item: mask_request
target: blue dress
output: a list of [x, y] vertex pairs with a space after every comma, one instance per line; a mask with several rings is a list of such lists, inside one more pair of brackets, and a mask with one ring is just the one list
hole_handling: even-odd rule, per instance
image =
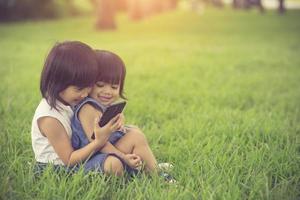
[[[79, 112], [83, 105], [87, 104], [87, 103], [92, 105], [97, 109], [99, 109], [102, 113], [105, 111], [106, 107], [100, 104], [95, 100], [91, 98], [88, 97], [83, 100], [77, 105], [73, 108], [74, 112], [74, 116], [71, 120], [72, 136], [71, 140], [73, 148], [76, 150], [81, 148], [85, 146], [90, 143], [84, 132], [83, 128], [79, 120], [78, 115]], [[122, 163], [125, 170], [130, 174], [134, 174], [138, 171], [129, 167], [125, 162], [123, 162], [125, 161], [115, 154], [111, 153], [102, 153], [99, 151], [95, 153], [83, 163], [82, 162], [85, 172], [92, 171], [97, 171], [103, 173], [104, 171], [104, 163], [105, 159], [109, 156], [114, 156], [118, 158]], [[115, 144], [120, 138], [124, 136], [125, 133], [120, 131], [115, 131], [117, 132], [112, 133], [108, 140], [111, 144]]]

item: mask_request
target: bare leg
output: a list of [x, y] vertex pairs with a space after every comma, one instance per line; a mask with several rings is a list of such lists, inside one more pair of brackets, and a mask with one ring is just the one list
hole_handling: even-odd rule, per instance
[[108, 156], [105, 161], [104, 164], [104, 171], [106, 174], [110, 174], [118, 176], [122, 176], [124, 172], [123, 164], [122, 163], [119, 159], [114, 156]]
[[150, 148], [146, 138], [144, 134], [137, 128], [130, 128], [128, 132], [115, 144], [115, 147], [125, 154], [133, 153], [139, 155], [145, 163], [145, 165], [146, 171], [151, 172], [156, 172], [157, 170], [157, 162]]

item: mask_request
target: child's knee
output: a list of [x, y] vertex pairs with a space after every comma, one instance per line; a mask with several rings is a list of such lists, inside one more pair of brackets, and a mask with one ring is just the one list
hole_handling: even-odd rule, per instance
[[147, 140], [145, 135], [139, 128], [136, 128], [132, 129], [131, 133], [136, 140], [137, 141], [140, 143], [147, 143]]
[[122, 162], [117, 157], [113, 156], [108, 156], [105, 161], [104, 164], [104, 172], [107, 174], [112, 174], [118, 176], [122, 176], [124, 172], [124, 168]]

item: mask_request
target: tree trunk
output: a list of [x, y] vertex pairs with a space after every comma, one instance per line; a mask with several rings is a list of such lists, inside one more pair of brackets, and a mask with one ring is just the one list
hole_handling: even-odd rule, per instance
[[282, 14], [285, 12], [284, 0], [279, 0], [279, 4], [278, 11], [281, 15]]
[[96, 2], [96, 16], [97, 14], [96, 28], [102, 30], [116, 29], [115, 14], [115, 4], [114, 0], [95, 0]]

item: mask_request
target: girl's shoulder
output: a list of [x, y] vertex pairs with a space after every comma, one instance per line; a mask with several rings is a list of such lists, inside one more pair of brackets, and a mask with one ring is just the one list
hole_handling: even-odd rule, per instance
[[86, 97], [86, 98], [82, 100], [79, 104], [75, 106], [73, 110], [74, 110], [75, 113], [81, 112], [82, 109], [86, 109], [93, 110], [93, 108], [100, 111], [101, 112], [103, 112], [103, 107], [95, 100], [89, 97]]
[[101, 112], [100, 110], [96, 108], [93, 104], [87, 103], [83, 105], [80, 110], [80, 113], [96, 113]]
[[83, 119], [92, 117], [99, 116], [99, 114], [101, 114], [103, 109], [102, 108], [94, 99], [88, 97], [83, 100], [77, 105], [74, 108], [74, 112], [73, 121], [82, 121], [79, 119]]
[[62, 103], [58, 102], [57, 103], [57, 109], [51, 107], [45, 98], [43, 98], [40, 102], [35, 111], [35, 115], [36, 117], [47, 116], [61, 116], [61, 115], [65, 116], [65, 115], [69, 117], [73, 114], [73, 112], [70, 106], [63, 105]]
[[84, 104], [81, 108], [79, 112], [77, 114], [78, 118], [82, 118], [80, 119], [84, 118], [97, 116], [102, 113], [101, 112], [101, 111], [93, 106], [92, 104], [86, 103], [88, 104]]
[[[37, 138], [40, 134], [41, 136], [40, 130], [40, 126], [51, 127], [57, 127], [62, 124], [65, 129], [66, 130], [68, 135], [71, 135], [70, 122], [71, 117], [72, 119], [73, 113], [73, 112], [70, 106], [63, 105], [60, 101], [58, 105], [57, 109], [51, 107], [45, 98], [43, 98], [40, 102], [35, 111], [32, 121], [32, 134], [36, 136]], [[58, 126], [54, 126], [53, 124], [57, 125]]]
[[38, 105], [36, 109], [36, 111], [48, 111], [52, 110], [51, 107], [45, 98], [41, 99], [41, 100]]

